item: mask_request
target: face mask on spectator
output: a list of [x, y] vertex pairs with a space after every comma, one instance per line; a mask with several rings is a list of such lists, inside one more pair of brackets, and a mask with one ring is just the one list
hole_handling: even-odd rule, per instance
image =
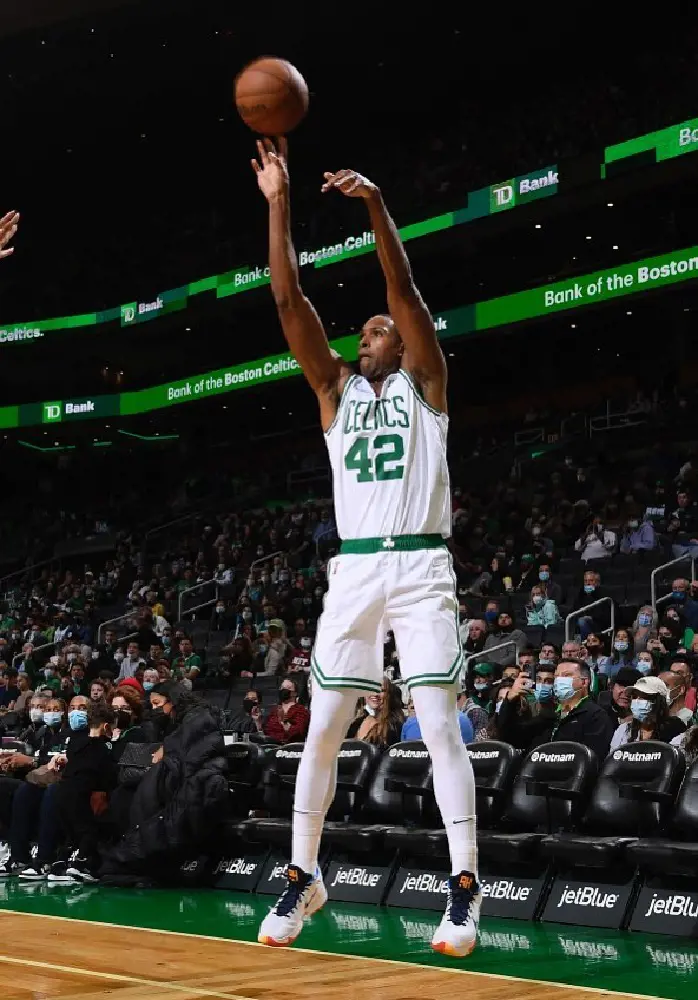
[[42, 722], [44, 719], [44, 713], [42, 709], [38, 708], [31, 708], [29, 714], [31, 722], [34, 723]]
[[482, 692], [486, 691], [489, 687], [489, 682], [485, 680], [475, 680], [474, 684], [475, 691]]
[[155, 686], [154, 682], [150, 681], [143, 681], [142, 685], [145, 691], [147, 692], [151, 691], [154, 687]]
[[574, 697], [575, 691], [572, 678], [568, 677], [556, 677], [553, 686], [554, 694], [558, 701], [565, 702]]
[[43, 670], [45, 678], [49, 679], [53, 677], [54, 673], [54, 671], [52, 667], [48, 667]]
[[76, 731], [87, 727], [87, 710], [78, 710], [76, 709], [69, 712], [68, 719], [71, 730]]
[[679, 591], [672, 591], [672, 599], [679, 601], [684, 601], [686, 596], [685, 592]]
[[639, 614], [638, 617], [638, 625], [641, 627], [649, 627], [652, 621], [652, 617], [647, 614]]
[[281, 688], [278, 695], [280, 703], [285, 703], [289, 701], [292, 697], [292, 691], [289, 689]]
[[540, 595], [535, 595], [533, 598], [533, 604], [537, 606], [540, 606], [543, 602], [544, 598]]
[[224, 613], [225, 609], [224, 605], [219, 605], [217, 606], [216, 607], [216, 613], [220, 614]]
[[545, 582], [549, 580], [550, 576], [549, 572], [547, 571], [540, 571], [539, 574], [539, 579], [543, 582]]
[[628, 642], [623, 640], [616, 640], [614, 643], [614, 649], [619, 652], [623, 652], [627, 651], [628, 647]]
[[258, 649], [260, 654], [266, 654], [268, 650], [268, 648], [267, 644], [263, 643], [259, 643], [258, 645]]
[[503, 703], [503, 699], [499, 701], [498, 701], [495, 707], [495, 714], [499, 714], [501, 710]]
[[553, 683], [539, 683], [541, 682], [535, 684], [535, 696], [537, 701], [541, 702], [550, 700], [553, 696]]
[[585, 593], [588, 594], [592, 594], [596, 588], [595, 589], [595, 585], [591, 584], [584, 584], [583, 588]]
[[302, 649], [310, 649], [312, 645], [311, 639], [305, 637], [301, 639], [300, 644]]
[[541, 528], [538, 526], [534, 526], [532, 529], [532, 535], [535, 537], [540, 536], [541, 532]]
[[243, 620], [248, 621], [252, 619], [252, 612], [248, 610], [242, 612], [242, 614]]
[[545, 658], [540, 658], [538, 662], [540, 666], [552, 666], [554, 665], [554, 661], [548, 658], [543, 657]]
[[46, 725], [50, 727], [58, 725], [62, 720], [62, 713], [57, 711], [45, 711], [43, 714], [43, 720]]
[[645, 721], [651, 713], [653, 707], [652, 703], [647, 699], [634, 698], [630, 703], [630, 707], [633, 717], [639, 721]]
[[648, 674], [652, 668], [652, 662], [651, 658], [645, 657], [637, 660], [637, 670], [644, 675]]
[[68, 663], [71, 664], [76, 661], [77, 655], [78, 654], [72, 653], [68, 653], [66, 658]]
[[634, 530], [638, 528], [639, 522], [635, 519], [628, 521], [628, 527]]
[[486, 611], [484, 616], [486, 621], [490, 624], [496, 622], [498, 615], [498, 611]]
[[243, 709], [246, 713], [250, 714], [253, 708], [259, 702], [255, 699], [249, 699], [245, 698], [247, 699], [243, 699]]

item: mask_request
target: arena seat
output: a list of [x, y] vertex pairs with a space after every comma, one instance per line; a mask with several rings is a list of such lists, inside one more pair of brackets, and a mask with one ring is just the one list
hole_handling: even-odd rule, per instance
[[295, 780], [303, 748], [303, 743], [291, 743], [275, 748], [266, 756], [261, 780], [262, 802], [261, 808], [270, 815], [263, 817], [252, 817], [243, 821], [238, 825], [237, 830], [245, 839], [255, 842], [286, 844], [289, 837]]
[[657, 741], [644, 741], [624, 745], [608, 755], [603, 765], [581, 825], [581, 833], [569, 831], [544, 837], [541, 844], [541, 854], [559, 863], [600, 868], [622, 861], [629, 844], [642, 835], [659, 834], [666, 825], [685, 770], [683, 754], [676, 747]]
[[233, 799], [233, 812], [239, 816], [247, 815], [262, 793], [257, 788], [266, 762], [266, 756], [262, 747], [254, 743], [240, 742], [225, 745], [225, 756], [228, 762], [228, 781], [230, 789], [234, 792]]
[[499, 831], [482, 830], [478, 838], [479, 849], [482, 855], [499, 863], [518, 863], [533, 860], [537, 855], [540, 842], [545, 835], [558, 830], [570, 831], [577, 826], [586, 806], [598, 769], [597, 760], [592, 750], [580, 744], [564, 741], [542, 744], [528, 753], [514, 781], [510, 798], [503, 813]]
[[[291, 835], [291, 817], [296, 777], [303, 747], [303, 743], [295, 743], [282, 747], [275, 748], [266, 756], [262, 747], [257, 748], [266, 760], [262, 781], [264, 792], [264, 808], [271, 814], [267, 817], [254, 817], [241, 823], [238, 829], [247, 839], [289, 847]], [[338, 773], [337, 791], [329, 812], [331, 826], [333, 822], [341, 828], [359, 812], [368, 786], [381, 754], [378, 748], [362, 740], [345, 740], [340, 749], [337, 762]]]
[[352, 851], [369, 852], [382, 847], [386, 829], [408, 825], [415, 827], [424, 827], [426, 802], [433, 794], [431, 759], [423, 741], [402, 741], [382, 753], [369, 785], [364, 801], [353, 823], [330, 822], [325, 824], [323, 840], [333, 846]]
[[[467, 748], [475, 776], [477, 824], [478, 830], [495, 828], [503, 812], [512, 783], [520, 762], [520, 753], [509, 744], [497, 741], [484, 741], [468, 744]], [[387, 846], [415, 855], [434, 855], [441, 857], [448, 857], [448, 842], [440, 812], [433, 796], [427, 796], [425, 800], [425, 827], [396, 826], [388, 828], [384, 835], [384, 841]]]
[[676, 801], [676, 805], [668, 827], [669, 837], [639, 838], [628, 845], [627, 850], [628, 857], [642, 870], [649, 874], [674, 874], [698, 877], [698, 760], [695, 760], [687, 772]]

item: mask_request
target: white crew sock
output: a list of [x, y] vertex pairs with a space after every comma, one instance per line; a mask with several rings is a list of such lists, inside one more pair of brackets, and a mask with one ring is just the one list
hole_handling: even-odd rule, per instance
[[448, 839], [452, 875], [465, 869], [477, 876], [477, 855], [474, 775], [468, 754], [462, 740], [457, 717], [456, 691], [454, 686], [418, 686], [411, 691], [423, 741], [427, 746], [432, 761], [434, 794], [441, 813]]

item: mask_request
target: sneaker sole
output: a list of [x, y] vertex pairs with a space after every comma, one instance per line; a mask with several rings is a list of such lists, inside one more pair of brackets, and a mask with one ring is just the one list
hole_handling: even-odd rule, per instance
[[20, 873], [18, 877], [21, 880], [27, 882], [33, 882], [46, 881], [48, 876], [44, 875], [25, 875]]
[[468, 956], [474, 951], [476, 944], [474, 941], [464, 948], [460, 949], [448, 942], [444, 941], [432, 942], [432, 950], [441, 954], [456, 958], [463, 958]]
[[[268, 946], [278, 948], [291, 946], [300, 935], [300, 931], [295, 937], [279, 940], [267, 935], [258, 935], [258, 943]], [[309, 917], [320, 910], [325, 904], [328, 898], [326, 890], [323, 885], [323, 891], [316, 892], [315, 896], [305, 912], [304, 917]]]
[[68, 869], [67, 875], [74, 881], [80, 883], [91, 884], [99, 882], [96, 877], [72, 870]]
[[50, 876], [49, 874], [47, 881], [52, 884], [75, 884], [76, 880], [71, 876]]

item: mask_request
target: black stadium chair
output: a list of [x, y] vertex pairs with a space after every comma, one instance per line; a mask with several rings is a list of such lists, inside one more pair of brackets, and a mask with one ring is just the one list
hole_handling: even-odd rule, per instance
[[270, 814], [265, 817], [252, 817], [241, 822], [238, 827], [238, 831], [245, 839], [255, 843], [267, 843], [287, 845], [290, 837], [291, 818], [295, 781], [303, 748], [303, 743], [291, 743], [278, 747], [265, 756], [265, 764], [261, 779], [262, 804], [261, 808]]
[[257, 805], [258, 798], [262, 796], [257, 787], [266, 762], [266, 757], [263, 748], [256, 743], [238, 742], [226, 744], [225, 754], [228, 764], [228, 783], [233, 795], [233, 812], [239, 816], [246, 816], [253, 807]]
[[426, 802], [433, 794], [431, 761], [423, 741], [404, 741], [392, 746], [381, 755], [356, 818], [351, 823], [329, 822], [325, 824], [323, 839], [327, 844], [349, 851], [370, 852], [383, 846], [386, 830], [399, 826], [424, 826]]
[[686, 773], [668, 829], [669, 837], [640, 838], [628, 845], [627, 852], [629, 859], [645, 872], [651, 875], [675, 874], [692, 877], [698, 876], [698, 760], [696, 760]]
[[[520, 753], [509, 744], [496, 741], [483, 741], [467, 745], [475, 779], [477, 824], [478, 830], [491, 829], [497, 825], [505, 807], [510, 789], [520, 762]], [[384, 836], [385, 845], [413, 855], [434, 855], [441, 858], [448, 857], [447, 837], [439, 810], [433, 797], [425, 797], [425, 827], [398, 826], [387, 829]]]
[[[291, 816], [297, 773], [303, 746], [300, 742], [272, 749], [266, 756], [266, 764], [262, 779], [264, 794], [264, 808], [270, 813], [269, 817], [250, 818], [240, 825], [239, 829], [247, 839], [286, 847], [290, 846], [291, 832]], [[361, 740], [345, 740], [340, 749], [337, 763], [338, 769], [337, 792], [329, 811], [330, 827], [333, 821], [340, 827], [344, 827], [359, 812], [368, 786], [380, 756], [380, 751], [374, 746]]]
[[557, 648], [561, 648], [565, 641], [565, 627], [562, 623], [557, 625], [553, 625], [546, 628], [544, 634], [544, 642], [554, 644]]
[[517, 863], [533, 860], [537, 855], [540, 842], [545, 835], [559, 831], [571, 831], [578, 825], [587, 803], [598, 769], [597, 760], [592, 750], [580, 744], [560, 741], [543, 744], [528, 753], [514, 781], [509, 801], [502, 816], [501, 831], [481, 831], [478, 840], [480, 854], [499, 863]]
[[661, 833], [668, 821], [685, 769], [683, 754], [675, 747], [656, 741], [643, 741], [625, 745], [612, 752], [605, 760], [582, 822], [581, 832], [566, 832], [545, 837], [541, 845], [541, 854], [560, 863], [596, 868], [604, 868], [622, 860], [630, 843], [641, 836]]

